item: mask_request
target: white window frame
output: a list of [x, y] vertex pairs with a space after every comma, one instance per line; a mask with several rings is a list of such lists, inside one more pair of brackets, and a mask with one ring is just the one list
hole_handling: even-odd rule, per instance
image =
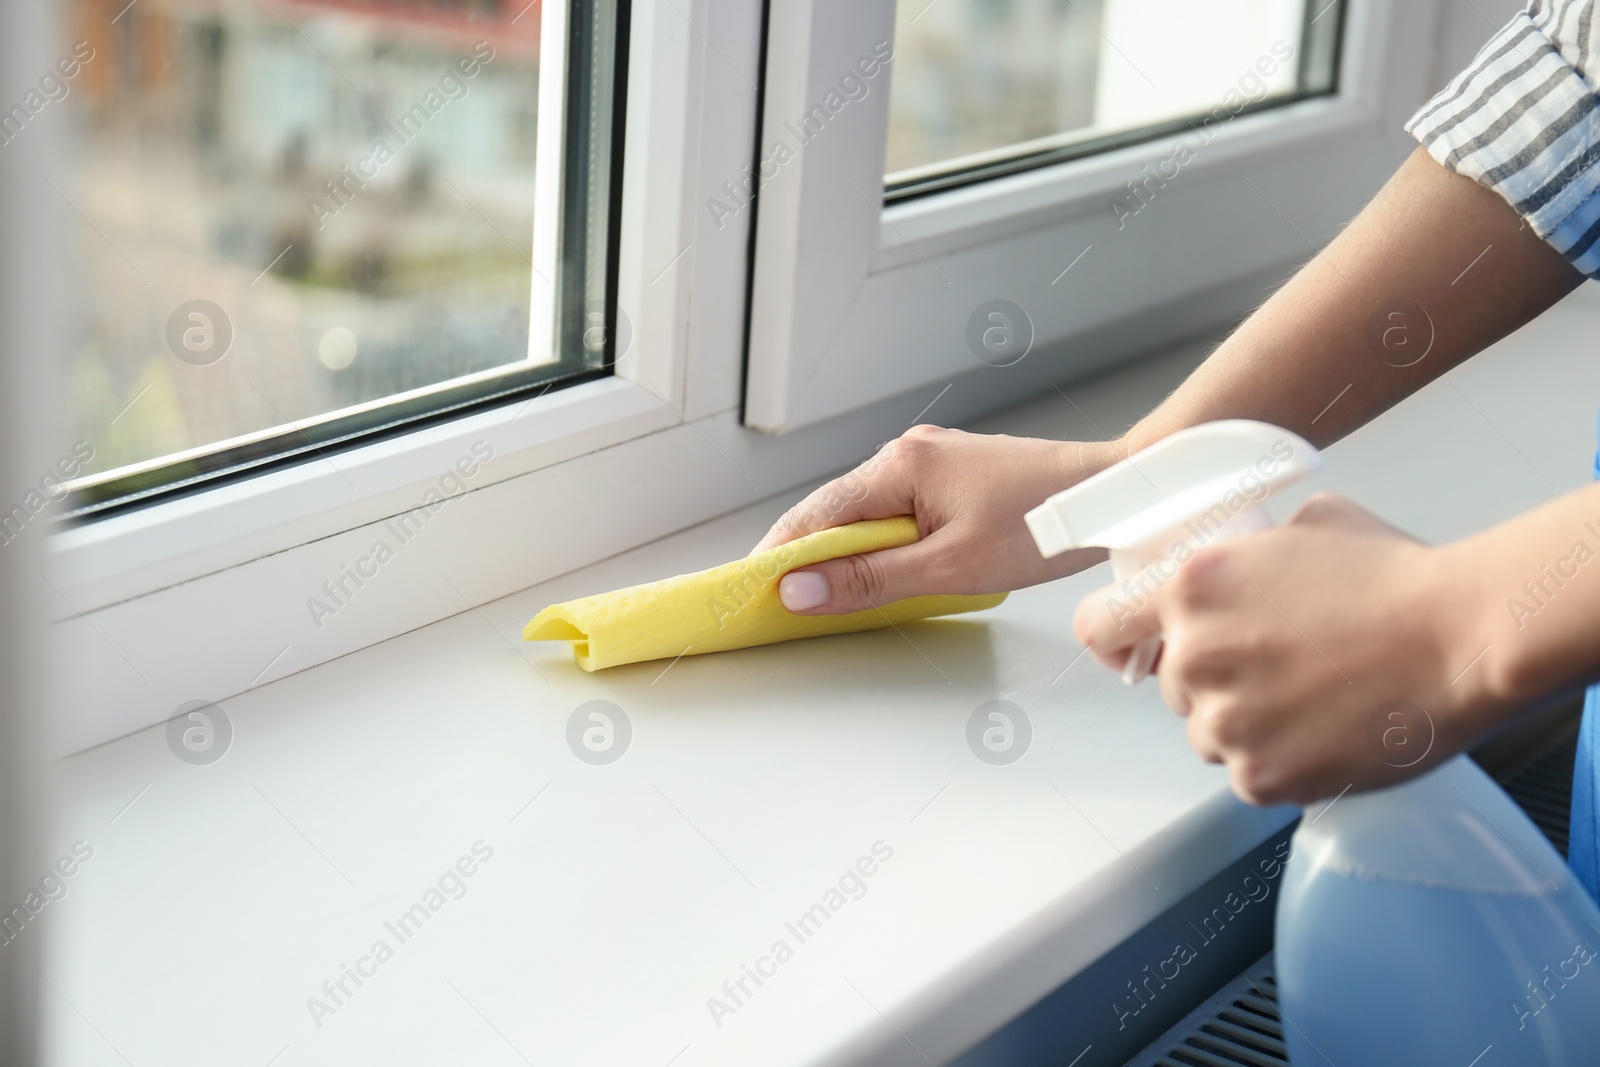
[[[708, 238], [699, 182], [714, 184], [744, 167], [754, 144], [756, 90], [761, 12], [728, 0], [634, 0], [631, 18], [617, 303], [632, 332], [612, 376], [52, 534], [49, 545], [54, 626], [72, 664], [62, 672], [67, 694], [50, 745], [58, 753], [76, 751], [162, 720], [187, 699], [224, 697], [442, 618], [706, 517], [703, 501], [663, 510], [642, 523], [611, 512], [603, 534], [529, 531], [524, 551], [485, 552], [483, 539], [507, 528], [585, 508], [597, 494], [615, 498], [643, 467], [645, 450], [670, 458], [703, 419], [737, 422], [749, 219], [733, 220]], [[361, 588], [322, 630], [312, 630], [306, 604], [321, 579], [335, 578], [382, 533], [384, 521], [417, 507], [442, 476], [477, 445], [495, 456], [473, 473], [468, 490], [438, 510], [428, 529], [384, 567], [398, 570]], [[531, 352], [537, 358], [549, 321], [535, 292]], [[691, 329], [688, 300], [695, 288], [736, 298], [701, 302]], [[545, 34], [565, 23], [564, 13], [544, 12]], [[554, 241], [534, 249], [547, 268], [553, 264]]]
[[[1001, 375], [1031, 389], [1238, 319], [1291, 264], [1305, 260], [1353, 214], [1411, 146], [1400, 127], [1425, 94], [1433, 47], [1437, 0], [1347, 0], [1338, 93], [1236, 117], [1135, 217], [1120, 227], [1110, 202], [1171, 154], [1178, 137], [1169, 137], [881, 207], [881, 182], [888, 127], [887, 85], [848, 105], [761, 189], [752, 311], [750, 362], [746, 412], [748, 426], [782, 434], [919, 386], [955, 382], [955, 390]], [[773, 6], [774, 37], [787, 43], [770, 54], [761, 158], [773, 156], [786, 122], [812, 108], [878, 41], [893, 41], [893, 5], [852, 0], [812, 0]], [[1027, 359], [1002, 369], [979, 363], [966, 341], [967, 318], [983, 303], [998, 297], [1019, 305], [1032, 321], [1033, 347]]]
[[[882, 186], [883, 130], [824, 138], [763, 191], [756, 210], [716, 211], [755, 157], [762, 8], [750, 0], [634, 0], [631, 13], [618, 303], [633, 335], [612, 376], [52, 535], [50, 577], [65, 699], [49, 740], [53, 752], [73, 752], [161, 721], [191, 699], [219, 700], [549, 579], [844, 467], [909, 426], [936, 399], [938, 421], [967, 420], [1093, 365], [1147, 350], [1235, 313], [1309, 249], [1287, 225], [1261, 256], [1233, 258], [1206, 286], [1167, 269], [1145, 303], [1169, 309], [1163, 322], [1097, 324], [1107, 317], [1081, 289], [1060, 321], [1039, 312], [1040, 336], [1077, 339], [1072, 360], [1031, 358], [1003, 371], [981, 365], [932, 327], [940, 294], [905, 284], [908, 266], [931, 254], [948, 269], [984, 276], [1047, 239], [1067, 258], [1106, 231], [1105, 190], [1117, 187], [1165, 146], [1139, 146], [897, 206], [871, 227], [855, 216], [827, 217], [826, 180], [850, 174], [868, 195]], [[1307, 236], [1322, 240], [1360, 204], [1406, 148], [1398, 125], [1423, 94], [1423, 70], [1407, 71], [1399, 53], [1430, 56], [1435, 0], [1350, 0], [1341, 96], [1242, 120], [1186, 178], [1172, 217], [1134, 238], [1154, 257], [1162, 235], [1218, 241], [1216, 218], [1249, 218], [1235, 175], [1250, 163]], [[772, 0], [768, 17], [768, 121], [832, 68], [823, 51], [852, 60], [892, 28], [891, 0]], [[324, 625], [313, 626], [308, 599], [357, 560], [474, 445], [493, 447], [494, 459]], [[795, 378], [806, 371], [804, 318], [817, 315], [837, 328], [839, 351], [878, 351], [843, 378], [823, 367], [815, 399], [796, 403]], [[1295, 161], [1304, 153], [1357, 157], [1362, 177], [1334, 195]], [[758, 217], [748, 367], [744, 360], [751, 217]], [[501, 634], [513, 659], [519, 634]], [[866, 100], [882, 108], [880, 85]]]

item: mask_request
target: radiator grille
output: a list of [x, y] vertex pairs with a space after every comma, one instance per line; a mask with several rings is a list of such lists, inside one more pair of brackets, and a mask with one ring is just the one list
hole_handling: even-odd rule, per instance
[[1247, 970], [1127, 1065], [1127, 1067], [1279, 1067], [1288, 1063], [1277, 999], [1277, 989], [1270, 954]]
[[1576, 729], [1502, 783], [1502, 787], [1536, 824], [1564, 857], [1568, 855], [1570, 807], [1577, 741]]

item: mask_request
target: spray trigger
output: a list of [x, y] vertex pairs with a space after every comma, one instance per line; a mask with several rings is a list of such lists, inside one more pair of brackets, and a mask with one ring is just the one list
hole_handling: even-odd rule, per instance
[[[1302, 437], [1270, 424], [1249, 420], [1222, 420], [1181, 430], [1049, 499], [1024, 516], [1042, 556], [1049, 558], [1074, 548], [1103, 547], [1109, 550], [1113, 573], [1138, 607], [1200, 547], [1273, 525], [1262, 504], [1271, 493], [1321, 469], [1320, 452]], [[1131, 686], [1148, 675], [1161, 650], [1161, 636], [1155, 635], [1134, 648], [1124, 668], [1123, 681]], [[1128, 583], [1149, 568], [1147, 580]]]

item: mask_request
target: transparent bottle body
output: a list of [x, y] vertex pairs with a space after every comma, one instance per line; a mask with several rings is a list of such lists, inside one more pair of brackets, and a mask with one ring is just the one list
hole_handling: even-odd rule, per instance
[[1476, 766], [1460, 756], [1413, 782], [1380, 792], [1345, 797], [1326, 809], [1309, 811], [1295, 838], [1278, 909], [1276, 964], [1290, 1062], [1298, 1067], [1323, 1064], [1487, 1064], [1592, 1065], [1600, 1062], [1600, 912], [1538, 829]]

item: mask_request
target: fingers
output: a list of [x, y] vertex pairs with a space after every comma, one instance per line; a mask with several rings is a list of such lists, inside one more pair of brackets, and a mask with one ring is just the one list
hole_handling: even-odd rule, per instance
[[818, 488], [793, 507], [778, 520], [752, 551], [763, 551], [818, 531], [867, 519], [885, 518], [914, 513], [911, 481], [902, 465], [893, 462], [899, 441], [885, 445], [871, 458], [850, 472]]
[[779, 582], [779, 596], [786, 609], [795, 614], [812, 615], [837, 614], [872, 609], [910, 596], [967, 591], [956, 587], [943, 561], [939, 534], [910, 545], [821, 562], [786, 574]]
[[1215, 736], [1212, 726], [1212, 716], [1203, 713], [1187, 715], [1185, 725], [1186, 733], [1191, 747], [1201, 759], [1208, 763], [1219, 764], [1225, 762], [1225, 753]]
[[1326, 492], [1317, 492], [1310, 497], [1294, 513], [1285, 525], [1318, 527], [1385, 537], [1399, 536], [1408, 540], [1415, 540], [1411, 535], [1388, 523], [1370, 511], [1346, 497]]
[[[1158, 683], [1164, 703], [1179, 716], [1190, 716], [1193, 706], [1193, 693], [1184, 678], [1183, 664], [1181, 658], [1170, 654], [1170, 646], [1164, 646], [1153, 673]], [[1210, 758], [1197, 745], [1196, 749], [1203, 757]], [[1195, 735], [1191, 732], [1191, 743]]]
[[1125, 595], [1124, 584], [1112, 584], [1090, 593], [1081, 600], [1074, 614], [1074, 632], [1079, 642], [1088, 647], [1102, 664], [1120, 671], [1135, 646], [1161, 633], [1161, 622], [1153, 597], [1136, 600]]

